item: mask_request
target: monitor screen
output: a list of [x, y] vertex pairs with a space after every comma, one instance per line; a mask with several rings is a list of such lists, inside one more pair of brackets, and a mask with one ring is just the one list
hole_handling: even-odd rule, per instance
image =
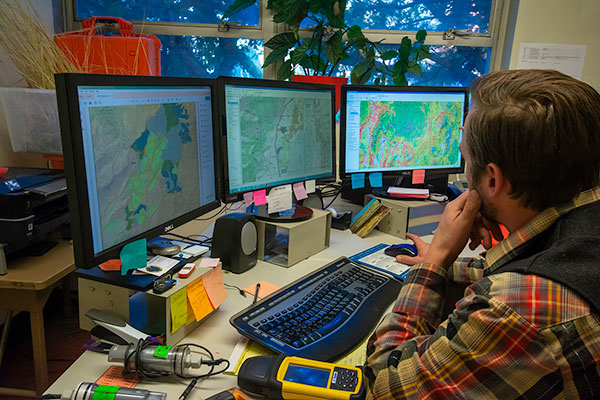
[[333, 178], [335, 174], [335, 153], [334, 86], [305, 83], [222, 77], [219, 80], [219, 92], [222, 96], [223, 143], [225, 172], [224, 176], [225, 196], [226, 200], [234, 200], [240, 193], [296, 182], [321, 178]]
[[340, 157], [343, 168], [340, 172], [342, 176], [354, 173], [382, 172], [389, 175], [407, 173], [413, 170], [424, 170], [428, 173], [453, 173], [462, 172], [464, 164], [459, 149], [462, 136], [462, 128], [468, 109], [468, 91], [464, 88], [438, 87], [401, 87], [345, 86], [342, 91], [341, 152]]
[[117, 258], [124, 244], [142, 238], [151, 239], [218, 206], [217, 157], [213, 125], [214, 84], [210, 80], [151, 77], [65, 74], [57, 76], [57, 92], [75, 252], [77, 267], [92, 267], [110, 258]]

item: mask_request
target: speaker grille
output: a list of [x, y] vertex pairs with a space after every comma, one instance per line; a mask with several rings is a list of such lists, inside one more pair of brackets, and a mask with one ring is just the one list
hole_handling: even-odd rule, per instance
[[257, 231], [255, 223], [252, 221], [247, 221], [243, 226], [241, 230], [241, 247], [242, 251], [245, 255], [249, 255], [256, 251], [257, 241]]

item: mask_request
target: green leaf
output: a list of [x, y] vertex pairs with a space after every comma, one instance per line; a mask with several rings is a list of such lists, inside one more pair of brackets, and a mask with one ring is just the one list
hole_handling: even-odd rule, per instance
[[428, 47], [424, 45], [423, 45], [419, 47], [417, 51], [417, 60], [421, 60], [430, 58], [431, 57], [431, 53], [429, 51]]
[[427, 31], [425, 30], [419, 30], [416, 35], [416, 41], [419, 42], [424, 42], [427, 36]]
[[327, 58], [331, 63], [335, 63], [339, 59], [342, 57], [342, 37], [343, 35], [341, 31], [336, 31], [326, 43], [324, 51]]
[[408, 82], [405, 77], [404, 74], [400, 74], [398, 75], [394, 75], [393, 78], [394, 85], [401, 86], [408, 86]]
[[410, 48], [412, 46], [412, 42], [411, 39], [406, 36], [404, 38], [403, 36], [401, 43], [401, 47], [406, 48]]
[[321, 13], [327, 2], [328, 1], [320, 0], [311, 0], [309, 3], [309, 9], [311, 13]]
[[413, 61], [409, 61], [407, 66], [406, 71], [414, 75], [419, 76], [423, 76], [423, 72], [421, 67], [418, 63]]
[[274, 12], [273, 18], [273, 22], [278, 23], [285, 23], [291, 26], [298, 26], [300, 23], [306, 16], [309, 10], [307, 2], [295, 0], [280, 0], [269, 2]]
[[292, 61], [290, 60], [286, 60], [279, 68], [277, 72], [277, 79], [280, 80], [286, 80], [291, 78], [292, 72]]
[[322, 58], [315, 54], [311, 55], [313, 56], [310, 56], [312, 64], [312, 69], [313, 69], [318, 72], [324, 72], [326, 65], [325, 61]]
[[375, 79], [374, 84], [376, 85], [380, 85], [381, 83], [381, 77], [380, 79], [379, 77]]
[[290, 59], [291, 63], [295, 64], [299, 64], [302, 59], [305, 55], [305, 49], [304, 51], [299, 48], [297, 48], [297, 49], [291, 52], [290, 55]]
[[313, 65], [312, 60], [309, 56], [305, 54], [298, 63], [298, 64], [304, 68], [306, 68], [313, 69]]
[[356, 41], [360, 40], [365, 39], [365, 37], [361, 29], [358, 25], [354, 25], [349, 28], [347, 32], [347, 36], [350, 41]]
[[382, 59], [385, 60], [389, 60], [395, 58], [398, 54], [398, 52], [394, 50], [387, 50], [389, 51], [385, 51], [381, 56]]
[[284, 32], [273, 37], [264, 44], [264, 46], [275, 50], [275, 49], [284, 48], [288, 49], [297, 43], [297, 38], [295, 32]]
[[281, 49], [276, 49], [272, 51], [271, 52], [267, 57], [263, 65], [263, 69], [264, 68], [273, 63], [279, 60], [284, 58], [288, 53], [288, 49], [286, 48], [279, 48]]
[[241, 11], [255, 4], [256, 4], [257, 0], [235, 0], [234, 3], [227, 8], [224, 13], [223, 18], [226, 18], [236, 14]]
[[360, 76], [364, 74], [368, 68], [369, 66], [369, 64], [368, 60], [366, 60], [356, 64], [354, 68], [352, 69], [352, 73], [354, 73], [358, 76]]
[[345, 51], [342, 53], [341, 60], [346, 60], [350, 58], [349, 54]]

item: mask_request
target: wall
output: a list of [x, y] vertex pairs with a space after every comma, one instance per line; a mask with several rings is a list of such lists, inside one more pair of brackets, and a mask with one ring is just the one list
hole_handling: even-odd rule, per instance
[[582, 80], [593, 86], [596, 90], [600, 91], [600, 0], [520, 0], [519, 5], [510, 60], [510, 69], [517, 68], [520, 43], [549, 43], [587, 45]]
[[[0, 107], [0, 166], [14, 166], [47, 167], [46, 160], [38, 153], [13, 153], [10, 139], [2, 109]], [[25, 84], [16, 70], [14, 65], [4, 53], [0, 50], [0, 87], [25, 87]], [[49, 35], [54, 35], [54, 9], [55, 5], [52, 0], [28, 0], [39, 17], [46, 31]], [[9, 29], [11, 28], [3, 25], [0, 29]]]

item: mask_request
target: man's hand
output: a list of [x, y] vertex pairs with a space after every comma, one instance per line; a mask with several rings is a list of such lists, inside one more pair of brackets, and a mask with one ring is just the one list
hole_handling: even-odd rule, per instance
[[469, 249], [473, 250], [480, 244], [488, 251], [492, 246], [492, 237], [498, 241], [503, 240], [503, 235], [498, 223], [490, 220], [484, 217], [480, 214], [478, 214], [473, 225], [473, 228], [470, 237]]
[[409, 265], [413, 265], [424, 261], [426, 255], [429, 250], [430, 244], [425, 242], [418, 236], [410, 233], [405, 233], [408, 239], [412, 240], [417, 249], [417, 256], [413, 257], [405, 255], [396, 255], [396, 261], [403, 264]]
[[425, 256], [424, 262], [434, 264], [442, 267], [447, 268], [454, 262], [467, 243], [474, 231], [474, 225], [479, 213], [481, 202], [479, 195], [475, 190], [468, 190], [447, 205], [428, 251]]

